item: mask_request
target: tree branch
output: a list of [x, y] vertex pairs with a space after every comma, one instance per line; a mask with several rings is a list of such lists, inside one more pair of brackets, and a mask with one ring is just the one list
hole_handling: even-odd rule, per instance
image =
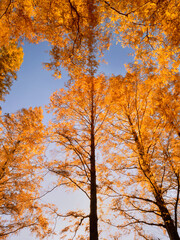
[[64, 174], [61, 173], [61, 171], [57, 171], [54, 169], [49, 169], [50, 171], [56, 173], [58, 175], [60, 175], [66, 178], [76, 186], [83, 192], [84, 192], [86, 196], [90, 199], [90, 198], [87, 192], [80, 186], [79, 185], [78, 183], [73, 180], [69, 177]]
[[8, 6], [7, 6], [5, 11], [4, 12], [0, 17], [0, 19], [6, 14], [12, 2], [12, 0], [10, 0]]

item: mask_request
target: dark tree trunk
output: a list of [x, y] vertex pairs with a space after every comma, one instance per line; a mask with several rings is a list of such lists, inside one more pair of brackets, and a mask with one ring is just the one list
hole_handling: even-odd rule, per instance
[[93, 78], [91, 78], [92, 83], [91, 86], [91, 154], [90, 158], [91, 170], [91, 178], [90, 197], [90, 240], [98, 240], [98, 227], [97, 208], [97, 197], [96, 178], [96, 170], [95, 151], [95, 140], [94, 121], [94, 89]]
[[[98, 227], [97, 210], [97, 201], [96, 184], [96, 177], [95, 160], [95, 152], [94, 145], [94, 141], [92, 138], [91, 149], [91, 181], [90, 198], [90, 240], [98, 240]], [[93, 136], [92, 137], [93, 139]]]
[[95, 59], [95, 41], [96, 43], [95, 35], [94, 31], [96, 26], [96, 17], [94, 13], [95, 9], [94, 0], [87, 0], [88, 7], [89, 23], [89, 28], [88, 47], [89, 51], [88, 64], [89, 69], [88, 70], [90, 76], [91, 90], [90, 88], [91, 96], [91, 105], [90, 109], [91, 113], [91, 127], [90, 132], [91, 136], [90, 141], [91, 152], [90, 159], [90, 173], [91, 177], [90, 190], [90, 240], [98, 240], [98, 227], [97, 206], [97, 197], [96, 176], [96, 169], [95, 148], [95, 117], [94, 90], [94, 74], [96, 71], [96, 65], [94, 65]]
[[171, 216], [165, 204], [163, 199], [160, 195], [156, 194], [155, 196], [157, 204], [161, 213], [162, 218], [164, 222], [165, 227], [169, 236], [170, 240], [180, 240], [180, 238], [178, 234], [177, 229], [173, 220], [171, 217]]

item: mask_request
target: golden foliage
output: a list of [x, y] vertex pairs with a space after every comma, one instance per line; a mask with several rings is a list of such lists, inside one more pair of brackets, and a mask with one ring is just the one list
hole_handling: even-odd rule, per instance
[[13, 114], [8, 114], [1, 116], [0, 121], [1, 126], [0, 131], [0, 140], [1, 144], [0, 151], [1, 160], [0, 165], [0, 216], [1, 221], [0, 232], [1, 239], [6, 238], [11, 233], [13, 233], [25, 227], [29, 227], [33, 231], [41, 238], [49, 231], [47, 219], [43, 215], [43, 205], [38, 203], [39, 191], [42, 179], [42, 168], [41, 164], [42, 160], [42, 156], [44, 148], [42, 144], [44, 140], [45, 131], [42, 122], [42, 111], [40, 108], [23, 109]]
[[0, 53], [0, 101], [4, 100], [4, 97], [9, 91], [13, 81], [14, 80], [17, 78], [16, 73], [19, 70], [23, 60], [23, 53], [22, 48], [17, 46], [14, 42], [10, 42], [9, 45], [2, 47], [1, 46]]
[[[90, 169], [91, 135], [91, 119], [92, 97], [91, 86], [93, 81], [94, 85], [93, 96], [94, 101], [95, 137], [95, 144], [97, 148], [102, 146], [103, 141], [105, 141], [106, 135], [102, 136], [103, 126], [108, 115], [109, 107], [105, 100], [108, 94], [108, 85], [105, 77], [101, 75], [95, 78], [85, 75], [81, 75], [76, 81], [70, 84], [67, 90], [63, 89], [56, 91], [51, 97], [51, 101], [47, 111], [52, 112], [55, 118], [53, 122], [50, 123], [51, 141], [56, 142], [58, 147], [62, 145], [67, 154], [64, 161], [55, 161], [56, 169], [61, 176], [66, 178], [71, 177], [77, 181], [82, 186], [89, 184]], [[70, 185], [76, 188], [77, 186], [72, 183]]]
[[[108, 137], [104, 130], [104, 125], [109, 115], [109, 104], [107, 100], [109, 93], [109, 83], [104, 75], [97, 76], [96, 78], [89, 75], [81, 74], [77, 80], [70, 82], [66, 90], [65, 89], [61, 89], [55, 92], [51, 97], [48, 111], [52, 112], [54, 116], [53, 120], [50, 124], [49, 131], [50, 131], [51, 141], [57, 145], [58, 153], [56, 160], [50, 162], [48, 166], [51, 172], [55, 173], [58, 178], [58, 184], [68, 187], [67, 189], [80, 190], [87, 196], [90, 201], [94, 196], [91, 191], [93, 182], [92, 177], [92, 162], [95, 161], [97, 176], [97, 186], [95, 183], [95, 188], [97, 188], [98, 194], [103, 191], [103, 185], [101, 181], [103, 167], [101, 150]], [[95, 155], [93, 160], [92, 160], [92, 155], [93, 150], [92, 143], [93, 142], [92, 137], [94, 140], [94, 145]], [[76, 216], [70, 214], [73, 218]], [[88, 217], [90, 216], [88, 211]]]
[[[149, 80], [141, 79], [137, 72], [132, 73], [127, 73], [125, 77], [120, 76], [111, 78], [111, 93], [114, 104], [112, 104], [112, 109], [115, 118], [111, 120], [109, 129], [119, 150], [119, 160], [118, 157], [118, 151], [112, 162], [109, 161], [114, 171], [114, 184], [108, 189], [113, 191], [117, 197], [114, 201], [114, 210], [125, 216], [124, 223], [119, 224], [119, 226], [125, 226], [129, 229], [132, 224], [137, 227], [140, 234], [143, 234], [143, 225], [156, 226], [165, 228], [170, 238], [177, 230], [177, 223], [179, 220], [178, 214], [179, 208], [179, 193], [180, 179], [179, 174], [180, 170], [179, 147], [179, 93], [178, 89], [179, 79], [177, 75], [175, 80], [169, 81], [169, 85], [156, 82], [149, 84]], [[168, 228], [173, 229], [171, 232]]]

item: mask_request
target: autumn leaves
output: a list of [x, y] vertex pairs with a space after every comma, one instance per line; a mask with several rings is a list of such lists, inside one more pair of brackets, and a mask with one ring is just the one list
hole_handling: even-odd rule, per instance
[[41, 237], [48, 233], [48, 223], [46, 217], [42, 215], [43, 209], [43, 205], [38, 202], [38, 199], [40, 195], [40, 190], [43, 179], [44, 170], [42, 169], [42, 165], [44, 148], [45, 132], [44, 125], [42, 124], [43, 114], [41, 108], [22, 109], [14, 114], [8, 114], [1, 116], [0, 123], [1, 127], [0, 132], [0, 140], [1, 144], [0, 149], [1, 160], [0, 165], [0, 213], [1, 217], [0, 234], [0, 239], [6, 239], [10, 234], [15, 233], [21, 229], [28, 228], [36, 233], [37, 237]]
[[[172, 126], [170, 127], [167, 119], [158, 107], [156, 101], [158, 85], [154, 86], [135, 74], [131, 75], [127, 74], [125, 78], [115, 79], [116, 88], [114, 96], [115, 100], [114, 110], [115, 108], [114, 116], [116, 120], [115, 125], [112, 120], [112, 134], [113, 138], [117, 139], [117, 144], [119, 143], [123, 149], [118, 160], [118, 156], [112, 164], [112, 169], [122, 177], [126, 175], [126, 182], [122, 185], [119, 183], [115, 189], [111, 186], [117, 198], [114, 202], [115, 210], [123, 214], [126, 218], [125, 225], [129, 227], [134, 223], [135, 229], [142, 235], [146, 237], [146, 233], [142, 232], [142, 225], [165, 227], [171, 239], [178, 239], [177, 228], [175, 223], [178, 222], [177, 211], [178, 213], [179, 187], [179, 160], [175, 157], [179, 140], [178, 136]], [[169, 93], [172, 97], [174, 89], [167, 85], [164, 89], [166, 92], [167, 97]], [[171, 195], [172, 187], [171, 183], [173, 183], [173, 190], [176, 196]], [[175, 207], [167, 207], [170, 204]], [[141, 216], [135, 213], [141, 212]]]
[[[52, 94], [48, 108], [54, 117], [46, 130], [42, 123], [42, 112], [38, 108], [20, 111], [15, 114], [1, 117], [1, 170], [0, 174], [1, 198], [1, 218], [3, 223], [1, 227], [1, 238], [28, 225], [42, 237], [49, 232], [46, 216], [42, 214], [42, 208], [36, 200], [39, 196], [39, 184], [43, 177], [41, 173], [44, 162], [43, 154], [46, 138], [64, 153], [63, 160], [48, 161], [45, 165], [49, 172], [58, 176], [58, 184], [69, 188], [81, 190], [90, 202], [90, 208], [85, 214], [81, 211], [67, 213], [65, 217], [71, 217], [75, 220], [73, 234], [67, 226], [63, 232], [64, 238], [85, 239], [95, 240], [100, 239], [121, 239], [123, 230], [134, 232], [135, 239], [155, 239], [153, 231], [147, 233], [147, 226], [156, 227], [162, 235], [165, 228], [165, 236], [172, 240], [179, 240], [178, 230], [179, 226], [179, 201], [180, 179], [179, 138], [180, 134], [179, 123], [179, 102], [180, 98], [179, 69], [179, 29], [180, 21], [179, 14], [180, 4], [175, 0], [153, 1], [135, 0], [117, 1], [112, 0], [106, 1], [47, 0], [39, 1], [25, 0], [9, 1], [3, 0], [0, 4], [0, 26], [2, 30], [0, 34], [1, 49], [0, 54], [0, 100], [4, 99], [4, 95], [8, 92], [22, 61], [22, 51], [18, 44], [25, 40], [35, 43], [42, 41], [48, 41], [52, 47], [50, 52], [51, 62], [46, 64], [47, 69], [52, 70], [55, 77], [60, 78], [61, 66], [67, 70], [71, 78], [66, 88]], [[107, 77], [103, 74], [96, 75], [100, 56], [109, 48], [111, 40], [120, 41], [123, 46], [131, 46], [134, 50], [134, 62], [127, 66], [127, 72], [125, 76], [115, 76]], [[88, 218], [91, 220], [86, 225], [84, 235], [79, 234], [79, 229]], [[103, 206], [107, 199], [109, 215], [104, 214]], [[105, 231], [107, 225], [117, 227], [117, 231]], [[5, 218], [8, 213], [11, 217], [10, 222]], [[27, 203], [27, 197], [34, 200]], [[54, 211], [58, 216], [62, 216], [60, 212]]]
[[[67, 155], [62, 162], [55, 161], [51, 163], [51, 171], [59, 175], [60, 182], [71, 188], [78, 188], [86, 194], [91, 201], [91, 196], [89, 192], [89, 187], [92, 183], [91, 178], [91, 163], [90, 159], [91, 155], [92, 112], [91, 85], [93, 80], [93, 114], [94, 121], [93, 130], [97, 176], [97, 189], [99, 201], [98, 206], [103, 208], [103, 204], [106, 198], [110, 199], [110, 209], [114, 211], [114, 217], [110, 217], [101, 215], [99, 218], [99, 231], [105, 222], [109, 225], [128, 230], [133, 231], [147, 238], [151, 237], [146, 231], [144, 226], [155, 226], [164, 229], [166, 229], [171, 239], [178, 239], [177, 230], [178, 217], [179, 185], [179, 153], [178, 155], [179, 141], [178, 133], [173, 125], [178, 123], [178, 108], [176, 99], [179, 95], [179, 91], [177, 87], [179, 80], [174, 81], [164, 85], [153, 82], [149, 83], [149, 79], [144, 78], [137, 72], [127, 73], [125, 77], [119, 76], [113, 76], [108, 78], [103, 75], [98, 76], [93, 79], [89, 76], [85, 75], [71, 83], [66, 91], [62, 90], [57, 92], [52, 95], [49, 108], [54, 114], [55, 118], [51, 125], [52, 133], [52, 141], [56, 142], [57, 146], [61, 146], [65, 150]], [[171, 113], [171, 108], [167, 107], [162, 112], [162, 106], [174, 102], [173, 109], [173, 113]], [[81, 222], [85, 214], [80, 213], [79, 216]], [[173, 115], [173, 121], [169, 121], [168, 117]], [[108, 237], [108, 233], [102, 232]], [[168, 115], [165, 111], [170, 111]]]

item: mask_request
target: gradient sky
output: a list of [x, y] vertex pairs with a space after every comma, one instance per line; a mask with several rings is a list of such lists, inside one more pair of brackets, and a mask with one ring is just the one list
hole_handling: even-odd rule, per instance
[[[48, 44], [44, 42], [37, 45], [26, 43], [24, 45], [24, 61], [18, 74], [18, 79], [14, 83], [10, 92], [10, 94], [6, 96], [6, 101], [2, 105], [2, 113], [12, 113], [22, 108], [26, 108], [30, 107], [41, 106], [43, 107], [49, 103], [49, 98], [52, 93], [58, 89], [63, 87], [65, 82], [68, 80], [68, 75], [64, 70], [62, 73], [62, 79], [55, 80], [52, 76], [52, 72], [48, 71], [44, 69], [42, 63], [48, 61], [49, 57], [47, 51], [49, 48]], [[114, 44], [110, 49], [105, 55], [105, 59], [109, 64], [102, 64], [99, 69], [99, 72], [103, 72], [107, 75], [115, 74], [113, 75], [125, 74], [125, 69], [124, 64], [132, 61], [134, 59], [128, 55], [131, 50], [127, 48], [124, 49], [119, 45]], [[74, 207], [82, 206], [85, 208], [89, 207], [85, 198], [82, 195], [80, 199], [78, 194], [73, 194], [68, 193], [64, 193], [64, 189], [60, 189], [55, 191], [45, 198], [45, 200], [56, 203], [60, 209], [65, 209], [69, 207]], [[13, 235], [8, 239], [13, 240], [36, 240], [35, 236], [31, 236], [27, 230], [23, 230], [16, 236]], [[48, 119], [47, 114], [45, 114], [44, 122], [47, 123]], [[54, 240], [61, 239], [58, 236], [53, 238]]]
[[[48, 62], [49, 58], [48, 52], [47, 52], [50, 48], [46, 42], [44, 42], [37, 45], [33, 44], [25, 43], [24, 46], [24, 60], [20, 70], [18, 73], [18, 79], [14, 82], [9, 95], [6, 96], [6, 101], [2, 105], [2, 109], [3, 113], [11, 113], [23, 108], [38, 106], [43, 106], [48, 104], [50, 95], [56, 90], [63, 87], [65, 82], [68, 80], [68, 75], [64, 70], [62, 73], [62, 78], [55, 80], [52, 76], [52, 72], [43, 69], [43, 62]], [[130, 62], [133, 58], [129, 56], [130, 50], [129, 48], [121, 48], [120, 44], [114, 44], [110, 49], [105, 55], [105, 60], [108, 61], [108, 64], [102, 64], [99, 69], [99, 72], [104, 72], [107, 76], [112, 74], [117, 75], [125, 73], [125, 69], [124, 64]]]

